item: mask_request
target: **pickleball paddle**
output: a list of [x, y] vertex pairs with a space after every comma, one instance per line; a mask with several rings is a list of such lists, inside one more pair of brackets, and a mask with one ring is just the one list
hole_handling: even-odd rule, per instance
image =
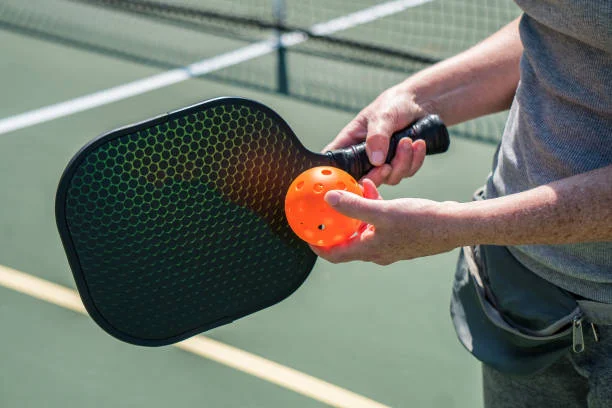
[[[83, 147], [69, 163], [60, 180], [56, 197], [56, 222], [78, 290], [89, 314], [103, 329], [120, 340], [139, 345], [159, 346], [173, 343], [263, 309], [284, 299], [299, 287], [313, 268], [317, 255], [290, 230], [284, 214], [284, 198], [288, 187], [297, 175], [314, 166], [334, 166], [345, 170], [358, 180], [371, 169], [363, 144], [323, 154], [311, 152], [303, 146], [285, 121], [271, 109], [255, 101], [240, 98], [226, 97], [208, 101], [104, 134]], [[392, 160], [399, 138], [425, 139], [428, 154], [444, 152], [449, 144], [448, 132], [437, 116], [429, 116], [393, 136], [387, 160]]]

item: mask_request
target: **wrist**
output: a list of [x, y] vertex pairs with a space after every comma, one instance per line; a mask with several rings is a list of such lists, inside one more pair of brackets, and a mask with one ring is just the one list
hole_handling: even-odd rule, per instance
[[447, 103], [444, 102], [444, 97], [449, 91], [448, 87], [454, 85], [447, 82], [443, 75], [439, 74], [437, 64], [413, 75], [405, 80], [400, 85], [404, 92], [409, 95], [414, 105], [418, 107], [422, 116], [430, 114], [437, 114], [444, 120], [447, 125], [454, 124], [448, 122]]
[[440, 210], [443, 215], [443, 219], [446, 225], [446, 234], [449, 244], [455, 247], [460, 247], [480, 244], [487, 240], [484, 234], [486, 230], [486, 218], [474, 208], [475, 202], [462, 203], [458, 202], [441, 202]]
[[433, 101], [423, 96], [426, 94], [424, 87], [419, 82], [412, 79], [412, 77], [395, 86], [394, 91], [401, 95], [410, 105], [416, 117], [423, 117], [432, 114], [438, 114]]

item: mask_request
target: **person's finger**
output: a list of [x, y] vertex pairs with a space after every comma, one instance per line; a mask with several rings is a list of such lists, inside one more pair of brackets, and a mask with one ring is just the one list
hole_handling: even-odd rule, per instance
[[412, 177], [422, 166], [424, 162], [426, 154], [426, 144], [424, 140], [416, 140], [412, 145], [412, 149], [413, 155], [411, 163], [410, 170], [407, 172], [406, 177]]
[[381, 213], [385, 204], [385, 202], [381, 200], [371, 200], [349, 192], [337, 190], [331, 190], [326, 193], [324, 198], [327, 203], [337, 211], [349, 217], [363, 221], [372, 224], [376, 224], [381, 221]]
[[385, 163], [389, 147], [389, 141], [394, 131], [397, 127], [396, 121], [392, 115], [383, 113], [375, 118], [368, 121], [366, 143], [366, 152], [371, 163], [375, 166], [379, 166]]
[[383, 164], [382, 166], [378, 166], [369, 171], [366, 177], [373, 181], [377, 186], [382, 185], [386, 180], [388, 176], [392, 170], [391, 165], [387, 164]]
[[407, 138], [400, 140], [397, 147], [395, 156], [391, 162], [392, 170], [387, 178], [386, 183], [390, 185], [395, 185], [401, 182], [401, 180], [407, 176], [411, 169], [413, 158], [413, 145], [411, 139]]
[[345, 147], [363, 142], [366, 138], [367, 132], [367, 118], [360, 114], [347, 124], [338, 134], [335, 139], [326, 146], [322, 151], [325, 152]]
[[362, 182], [364, 198], [378, 200], [382, 200], [382, 197], [378, 191], [374, 182], [368, 178], [364, 178]]
[[359, 235], [343, 243], [328, 247], [321, 247], [310, 245], [310, 246], [314, 253], [330, 262], [335, 263], [348, 262], [358, 260], [368, 260], [371, 249], [370, 241], [374, 238], [374, 228], [370, 225], [366, 224], [365, 230], [361, 231]]
[[311, 250], [318, 256], [323, 258], [328, 261], [332, 263], [339, 263], [360, 260], [359, 256], [361, 252], [358, 245], [354, 246], [350, 246], [345, 244], [342, 244], [331, 247], [321, 247], [310, 245]]

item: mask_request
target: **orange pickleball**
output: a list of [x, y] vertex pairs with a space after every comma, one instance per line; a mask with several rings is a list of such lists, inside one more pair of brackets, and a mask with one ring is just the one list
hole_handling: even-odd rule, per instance
[[362, 221], [345, 216], [334, 209], [324, 201], [325, 192], [332, 190], [342, 190], [363, 196], [361, 188], [353, 177], [344, 171], [330, 166], [322, 166], [312, 168], [300, 174], [292, 183], [287, 192], [285, 200], [285, 213], [289, 224], [292, 229], [302, 240], [317, 246], [329, 246], [338, 244], [350, 238], [359, 228]]

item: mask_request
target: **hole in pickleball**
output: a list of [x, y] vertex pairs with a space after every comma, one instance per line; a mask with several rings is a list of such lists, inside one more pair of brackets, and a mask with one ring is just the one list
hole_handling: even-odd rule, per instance
[[313, 191], [316, 193], [321, 193], [324, 189], [324, 188], [323, 184], [319, 183], [318, 183], [313, 186]]
[[331, 170], [327, 169], [325, 169], [321, 171], [322, 174], [327, 176], [332, 174]]
[[296, 190], [298, 190], [302, 189], [304, 185], [304, 181], [300, 181], [296, 186]]
[[317, 228], [322, 231], [325, 230], [325, 225], [323, 224], [319, 224]]
[[346, 190], [347, 188], [346, 184], [344, 182], [340, 181], [337, 184], [337, 188], [340, 190]]

